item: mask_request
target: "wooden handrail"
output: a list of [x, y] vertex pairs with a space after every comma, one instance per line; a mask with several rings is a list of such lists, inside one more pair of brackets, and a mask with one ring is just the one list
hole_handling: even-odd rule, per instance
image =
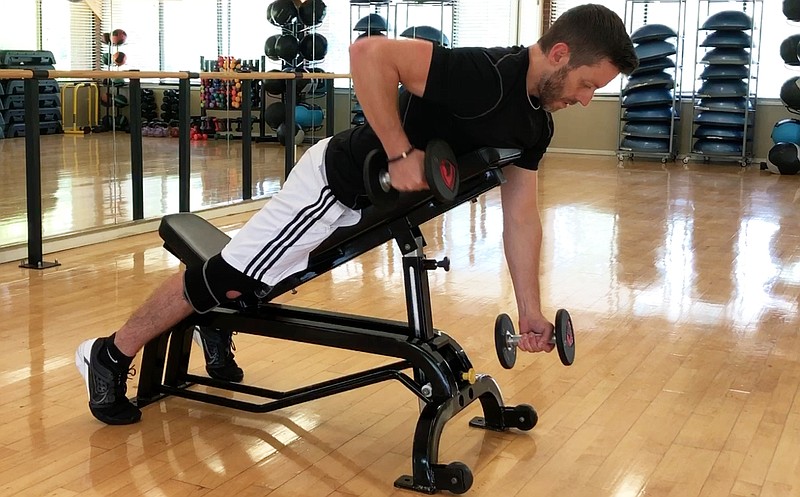
[[33, 73], [31, 70], [15, 69], [0, 69], [0, 79], [28, 79], [33, 77]]
[[163, 79], [167, 78], [174, 79], [189, 79], [189, 73], [184, 71], [180, 72], [141, 71], [95, 71], [83, 70], [67, 71], [51, 70], [47, 71], [49, 78], [65, 78], [88, 79], [118, 78], [141, 79]]
[[[352, 75], [345, 73], [299, 72], [282, 72], [278, 71], [264, 72], [208, 72], [192, 73], [184, 71], [176, 72], [146, 71], [109, 71], [75, 70], [68, 71], [54, 70], [46, 70], [47, 78], [92, 79], [117, 78], [140, 79], [185, 79], [198, 76], [203, 79], [236, 80], [265, 80], [269, 79], [278, 80], [302, 79], [306, 80], [315, 79], [350, 79]], [[27, 69], [0, 69], [0, 79], [28, 79], [34, 77], [34, 71]]]
[[326, 79], [351, 78], [350, 74], [321, 73], [313, 72], [285, 72], [274, 71], [270, 72], [203, 72], [199, 73], [201, 79], [235, 80], [264, 80], [268, 79], [279, 80], [304, 79]]

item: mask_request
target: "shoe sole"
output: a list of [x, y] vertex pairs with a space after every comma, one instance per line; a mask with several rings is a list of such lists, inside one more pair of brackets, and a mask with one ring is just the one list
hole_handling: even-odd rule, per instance
[[76, 350], [75, 357], [75, 364], [85, 383], [87, 393], [87, 397], [91, 400], [91, 397], [89, 385], [89, 366], [88, 362], [90, 359], [93, 346], [97, 339], [96, 337], [95, 339], [87, 340], [81, 343]]

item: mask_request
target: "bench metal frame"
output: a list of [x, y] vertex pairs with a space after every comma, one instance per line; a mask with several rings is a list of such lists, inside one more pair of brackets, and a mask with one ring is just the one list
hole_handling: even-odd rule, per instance
[[[428, 273], [436, 266], [422, 253], [425, 243], [419, 225], [462, 203], [470, 201], [503, 182], [500, 166], [517, 156], [511, 151], [487, 149], [498, 157], [481, 157], [474, 161], [459, 159], [462, 176], [459, 195], [453, 204], [444, 205], [426, 197], [408, 196], [400, 217], [366, 211], [359, 224], [340, 234], [313, 253], [308, 269], [289, 278], [275, 287], [259, 302], [241, 303], [215, 309], [205, 314], [194, 314], [145, 346], [143, 354], [136, 404], [144, 406], [171, 395], [250, 412], [265, 413], [388, 380], [398, 380], [419, 398], [421, 409], [413, 440], [412, 475], [403, 475], [394, 482], [396, 486], [427, 493], [445, 489], [460, 494], [471, 486], [472, 475], [463, 463], [438, 464], [438, 449], [441, 435], [447, 421], [479, 398], [485, 415], [470, 421], [471, 426], [501, 431], [514, 427], [526, 429], [516, 408], [504, 406], [499, 387], [489, 375], [476, 375], [462, 347], [453, 339], [433, 326]], [[383, 366], [286, 391], [276, 391], [255, 386], [228, 382], [188, 373], [193, 330], [199, 326], [363, 352], [400, 359]], [[391, 239], [396, 241], [402, 253], [408, 321], [402, 322], [267, 303], [273, 298]], [[187, 264], [196, 263], [219, 251], [228, 239], [218, 229], [193, 214], [182, 213], [165, 217], [160, 230], [166, 248]], [[194, 384], [264, 398], [263, 403], [245, 401], [191, 389]], [[184, 222], [194, 225], [194, 237], [198, 247], [182, 229]], [[474, 162], [476, 172], [465, 179], [463, 171]]]

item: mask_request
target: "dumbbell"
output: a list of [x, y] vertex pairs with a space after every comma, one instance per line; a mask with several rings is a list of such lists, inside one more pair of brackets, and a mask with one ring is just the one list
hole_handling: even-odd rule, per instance
[[[459, 176], [455, 155], [449, 145], [441, 139], [429, 140], [425, 150], [424, 169], [427, 182], [435, 198], [440, 201], [446, 203], [452, 202], [458, 194]], [[396, 206], [400, 193], [391, 186], [391, 180], [388, 170], [388, 164], [385, 152], [381, 149], [375, 149], [370, 151], [366, 157], [363, 176], [367, 194], [372, 204], [381, 209], [388, 209]]]
[[[504, 368], [511, 369], [515, 365], [517, 353], [517, 347], [522, 335], [516, 335], [512, 319], [506, 314], [501, 314], [496, 318], [495, 327], [495, 345], [499, 361]], [[575, 343], [573, 325], [568, 311], [560, 308], [555, 315], [554, 335], [550, 343], [555, 345], [562, 364], [568, 366], [573, 364], [575, 355]]]

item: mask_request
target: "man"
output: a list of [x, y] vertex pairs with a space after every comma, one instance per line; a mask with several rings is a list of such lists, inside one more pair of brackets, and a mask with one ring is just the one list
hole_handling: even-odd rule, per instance
[[[501, 187], [505, 251], [517, 300], [522, 349], [530, 352], [551, 351], [552, 324], [542, 315], [539, 285], [539, 258], [542, 230], [537, 204], [537, 168], [553, 133], [550, 113], [578, 102], [587, 106], [595, 90], [606, 85], [620, 72], [628, 74], [638, 66], [633, 46], [620, 18], [604, 6], [585, 5], [566, 12], [533, 47], [446, 49], [421, 40], [396, 40], [374, 37], [355, 42], [350, 49], [352, 79], [369, 125], [344, 131], [311, 147], [298, 162], [279, 193], [245, 224], [223, 251], [199, 268], [189, 268], [165, 281], [114, 335], [82, 342], [76, 353], [76, 364], [86, 382], [92, 415], [107, 424], [129, 424], [140, 420], [141, 412], [126, 399], [126, 373], [134, 355], [148, 342], [194, 312], [207, 312], [217, 305], [263, 289], [306, 267], [309, 253], [339, 227], [358, 223], [361, 209], [368, 205], [362, 182], [363, 163], [368, 151], [382, 146], [387, 155], [393, 187], [403, 192], [428, 188], [422, 170], [425, 144], [432, 138], [444, 139], [458, 155], [486, 146], [522, 148], [521, 158], [504, 170], [507, 182]], [[224, 359], [233, 370], [232, 381], [242, 379], [228, 349], [229, 336], [217, 340], [215, 350], [229, 353]], [[397, 90], [400, 83], [406, 88], [398, 109]], [[203, 347], [207, 349], [213, 333], [206, 332]]]

